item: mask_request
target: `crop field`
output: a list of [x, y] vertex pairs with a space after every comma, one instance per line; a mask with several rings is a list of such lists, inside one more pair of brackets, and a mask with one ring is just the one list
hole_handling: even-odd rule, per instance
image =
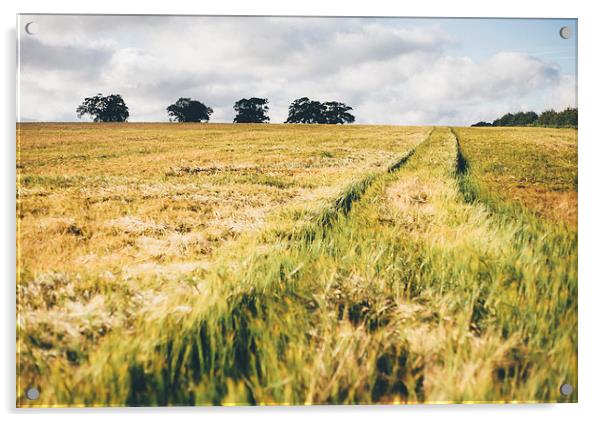
[[[226, 124], [26, 124], [17, 125], [17, 381], [18, 406], [404, 403], [577, 401], [577, 390], [568, 399], [558, 392], [562, 382], [577, 385], [577, 134], [575, 129]], [[34, 404], [22, 396], [28, 386], [39, 386], [41, 396]]]
[[517, 128], [493, 128], [486, 130], [475, 128], [459, 128], [455, 131], [463, 141], [462, 150], [471, 159], [473, 173], [477, 173], [479, 181], [493, 193], [510, 202], [518, 202], [539, 216], [547, 219], [577, 225], [577, 131], [573, 129]]

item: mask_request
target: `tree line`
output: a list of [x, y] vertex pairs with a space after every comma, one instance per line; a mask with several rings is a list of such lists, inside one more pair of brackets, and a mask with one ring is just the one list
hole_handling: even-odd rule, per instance
[[532, 111], [526, 112], [508, 113], [492, 122], [487, 122], [483, 121], [476, 123], [470, 126], [476, 127], [499, 126], [530, 126], [553, 127], [578, 127], [578, 109], [569, 107], [559, 113], [554, 110], [548, 110], [538, 114]]
[[[355, 117], [349, 112], [354, 109], [341, 102], [331, 101], [321, 102], [302, 97], [292, 102], [289, 107], [289, 115], [284, 123], [333, 124], [340, 124], [351, 123], [355, 121]], [[76, 111], [79, 118], [88, 115], [93, 118], [93, 122], [125, 122], [129, 117], [129, 110], [121, 95], [107, 95], [98, 94], [92, 97], [88, 97], [83, 100], [82, 104], [77, 107]], [[213, 112], [212, 108], [197, 100], [182, 97], [166, 108], [167, 113], [170, 121], [183, 122], [208, 122]], [[268, 114], [269, 109], [268, 99], [264, 98], [251, 97], [238, 100], [233, 107], [236, 113], [233, 123], [266, 123], [270, 121]]]

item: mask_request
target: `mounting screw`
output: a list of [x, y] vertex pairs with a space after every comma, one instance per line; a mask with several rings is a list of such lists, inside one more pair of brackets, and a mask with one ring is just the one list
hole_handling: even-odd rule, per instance
[[559, 33], [562, 39], [568, 39], [571, 37], [572, 33], [572, 32], [571, 28], [567, 26], [564, 26], [560, 29]]
[[26, 395], [27, 399], [32, 400], [36, 400], [39, 398], [40, 394], [38, 389], [34, 387], [33, 387], [26, 389]]
[[30, 35], [35, 35], [38, 31], [38, 24], [34, 22], [30, 22], [25, 25], [25, 31]]
[[573, 391], [573, 388], [571, 384], [565, 383], [561, 385], [560, 390], [561, 394], [565, 396], [569, 396]]

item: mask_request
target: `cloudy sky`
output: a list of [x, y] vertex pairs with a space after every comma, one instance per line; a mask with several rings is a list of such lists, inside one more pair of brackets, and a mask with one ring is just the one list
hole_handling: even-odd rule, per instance
[[[233, 103], [243, 97], [265, 97], [269, 99], [271, 122], [281, 122], [286, 119], [288, 106], [294, 99], [304, 96], [323, 101], [332, 100], [342, 101], [353, 107], [358, 123], [462, 125], [495, 118], [508, 111], [558, 109], [576, 105], [576, 20], [346, 18], [87, 16], [21, 15], [19, 22], [19, 120], [24, 121], [78, 121], [75, 110], [84, 97], [98, 93], [122, 95], [130, 110], [130, 121], [167, 121], [166, 107], [182, 96], [198, 99], [214, 109], [211, 122], [231, 122], [234, 116]], [[571, 27], [573, 35], [568, 41], [558, 36], [561, 26]], [[28, 22], [36, 22], [37, 32], [32, 36], [24, 30]]]

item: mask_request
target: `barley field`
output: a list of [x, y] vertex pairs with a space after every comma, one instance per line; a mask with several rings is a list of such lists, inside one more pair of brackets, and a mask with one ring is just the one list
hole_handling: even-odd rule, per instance
[[[577, 133], [576, 129], [226, 124], [25, 124], [17, 124], [17, 406], [83, 406], [430, 403], [481, 402], [577, 402]], [[29, 386], [40, 388], [40, 398], [33, 403], [23, 396]], [[570, 397], [561, 396], [559, 386], [568, 381], [576, 390]]]

